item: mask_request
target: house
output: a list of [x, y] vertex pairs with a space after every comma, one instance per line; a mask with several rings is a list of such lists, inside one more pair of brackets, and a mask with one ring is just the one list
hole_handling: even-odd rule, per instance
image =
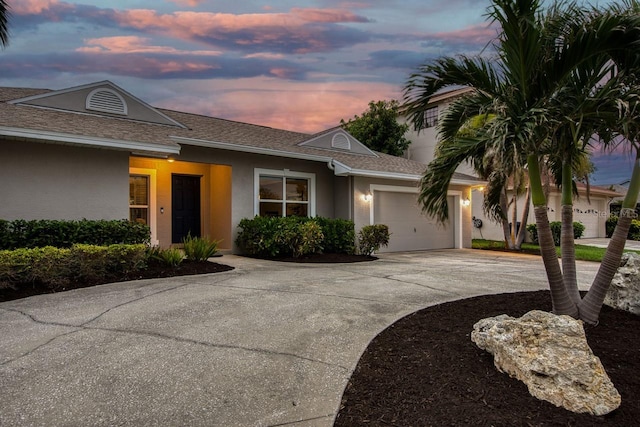
[[[574, 221], [582, 223], [585, 227], [583, 238], [590, 238], [606, 237], [606, 221], [609, 216], [611, 201], [621, 195], [607, 187], [590, 186], [589, 197], [585, 185], [578, 183], [577, 188], [579, 196], [574, 199]], [[439, 115], [452, 101], [470, 91], [470, 88], [456, 88], [451, 90], [438, 93], [431, 99], [425, 114], [425, 128], [419, 131], [411, 130], [406, 136], [412, 143], [405, 154], [406, 158], [426, 164], [433, 160], [435, 148], [437, 144], [436, 126]], [[474, 222], [473, 237], [492, 240], [504, 240], [504, 235], [501, 225], [488, 220], [482, 209], [484, 198], [482, 182], [477, 182], [472, 188], [471, 204], [472, 218], [482, 220]], [[559, 189], [551, 185], [547, 202], [548, 206], [549, 221], [561, 221], [561, 195]], [[469, 165], [465, 164], [458, 167], [457, 172], [468, 175], [476, 175]], [[530, 209], [527, 223], [535, 223], [534, 210]], [[524, 197], [518, 201], [518, 213], [523, 211]]]
[[164, 247], [180, 243], [187, 233], [222, 239], [221, 248], [233, 251], [240, 220], [258, 215], [287, 215], [320, 216], [353, 220], [357, 230], [366, 224], [387, 223], [392, 234], [388, 251], [471, 247], [471, 212], [467, 204], [476, 178], [457, 173], [449, 189], [451, 221], [443, 227], [421, 214], [416, 202], [417, 184], [425, 164], [372, 151], [339, 127], [311, 135], [153, 107], [108, 80], [61, 90], [18, 88], [0, 88], [0, 219], [129, 219], [150, 225], [153, 243]]

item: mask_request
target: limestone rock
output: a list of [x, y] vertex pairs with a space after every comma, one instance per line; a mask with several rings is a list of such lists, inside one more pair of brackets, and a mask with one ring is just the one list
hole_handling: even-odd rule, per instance
[[604, 302], [607, 305], [617, 309], [628, 311], [636, 315], [640, 315], [640, 255], [629, 253], [625, 253], [621, 260], [621, 264], [613, 278]]
[[582, 323], [568, 316], [559, 316], [543, 311], [532, 311], [517, 319], [506, 315], [484, 319], [476, 323], [470, 338], [476, 345], [494, 355], [494, 363], [498, 370], [524, 382], [533, 396], [574, 412], [604, 415], [619, 407], [621, 398], [605, 371], [599, 359], [592, 352], [587, 343]]

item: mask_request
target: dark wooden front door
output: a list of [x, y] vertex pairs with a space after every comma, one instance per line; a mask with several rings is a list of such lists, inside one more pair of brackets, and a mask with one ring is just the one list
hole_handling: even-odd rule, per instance
[[193, 237], [200, 236], [200, 176], [184, 175], [178, 175], [174, 174], [172, 177], [172, 243], [181, 243], [183, 239], [189, 232]]

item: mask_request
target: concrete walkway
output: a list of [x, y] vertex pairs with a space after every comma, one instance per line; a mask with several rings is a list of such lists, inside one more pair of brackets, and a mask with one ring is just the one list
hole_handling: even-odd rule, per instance
[[[342, 392], [363, 351], [378, 333], [406, 314], [439, 303], [482, 294], [547, 289], [540, 257], [467, 250], [448, 250], [384, 255], [376, 262], [334, 265], [290, 264], [225, 256], [218, 261], [237, 267], [234, 271], [208, 275], [119, 283], [0, 303], [0, 426], [331, 426], [339, 406]], [[580, 262], [579, 282], [586, 287], [594, 277], [598, 264]]]

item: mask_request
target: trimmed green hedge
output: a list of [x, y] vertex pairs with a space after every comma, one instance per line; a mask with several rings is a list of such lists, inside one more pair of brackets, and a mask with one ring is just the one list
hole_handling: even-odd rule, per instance
[[[550, 222], [550, 225], [554, 241], [555, 246], [560, 246], [561, 227], [562, 225], [560, 221]], [[584, 232], [585, 227], [582, 223], [578, 222], [573, 222], [573, 229], [574, 239], [581, 238]], [[531, 237], [534, 243], [538, 244], [537, 226], [534, 222], [534, 224], [527, 224], [527, 230], [531, 235]]]
[[[640, 220], [634, 218], [631, 223], [627, 237], [628, 240], [633, 240], [640, 241]], [[618, 221], [619, 217], [614, 215], [610, 215], [606, 222], [606, 237], [611, 237], [614, 231]]]
[[33, 248], [50, 246], [61, 248], [69, 248], [76, 244], [82, 244], [106, 246], [116, 244], [150, 244], [150, 230], [148, 226], [126, 220], [84, 220], [16, 220], [10, 221], [0, 220], [0, 249]]
[[108, 278], [120, 278], [128, 273], [142, 269], [146, 266], [147, 254], [147, 246], [143, 244], [99, 246], [91, 245], [77, 244], [69, 248], [57, 248], [50, 246], [35, 248], [21, 248], [13, 250], [0, 250], [0, 288], [23, 286], [27, 284], [36, 287], [43, 287], [54, 290], [62, 289], [72, 283], [92, 282], [99, 279]]
[[354, 222], [340, 219], [296, 217], [263, 217], [257, 216], [251, 219], [242, 219], [239, 224], [241, 230], [236, 239], [236, 244], [242, 253], [251, 256], [270, 258], [302, 255], [321, 252], [330, 253], [344, 253], [353, 254], [355, 250], [355, 239]]

